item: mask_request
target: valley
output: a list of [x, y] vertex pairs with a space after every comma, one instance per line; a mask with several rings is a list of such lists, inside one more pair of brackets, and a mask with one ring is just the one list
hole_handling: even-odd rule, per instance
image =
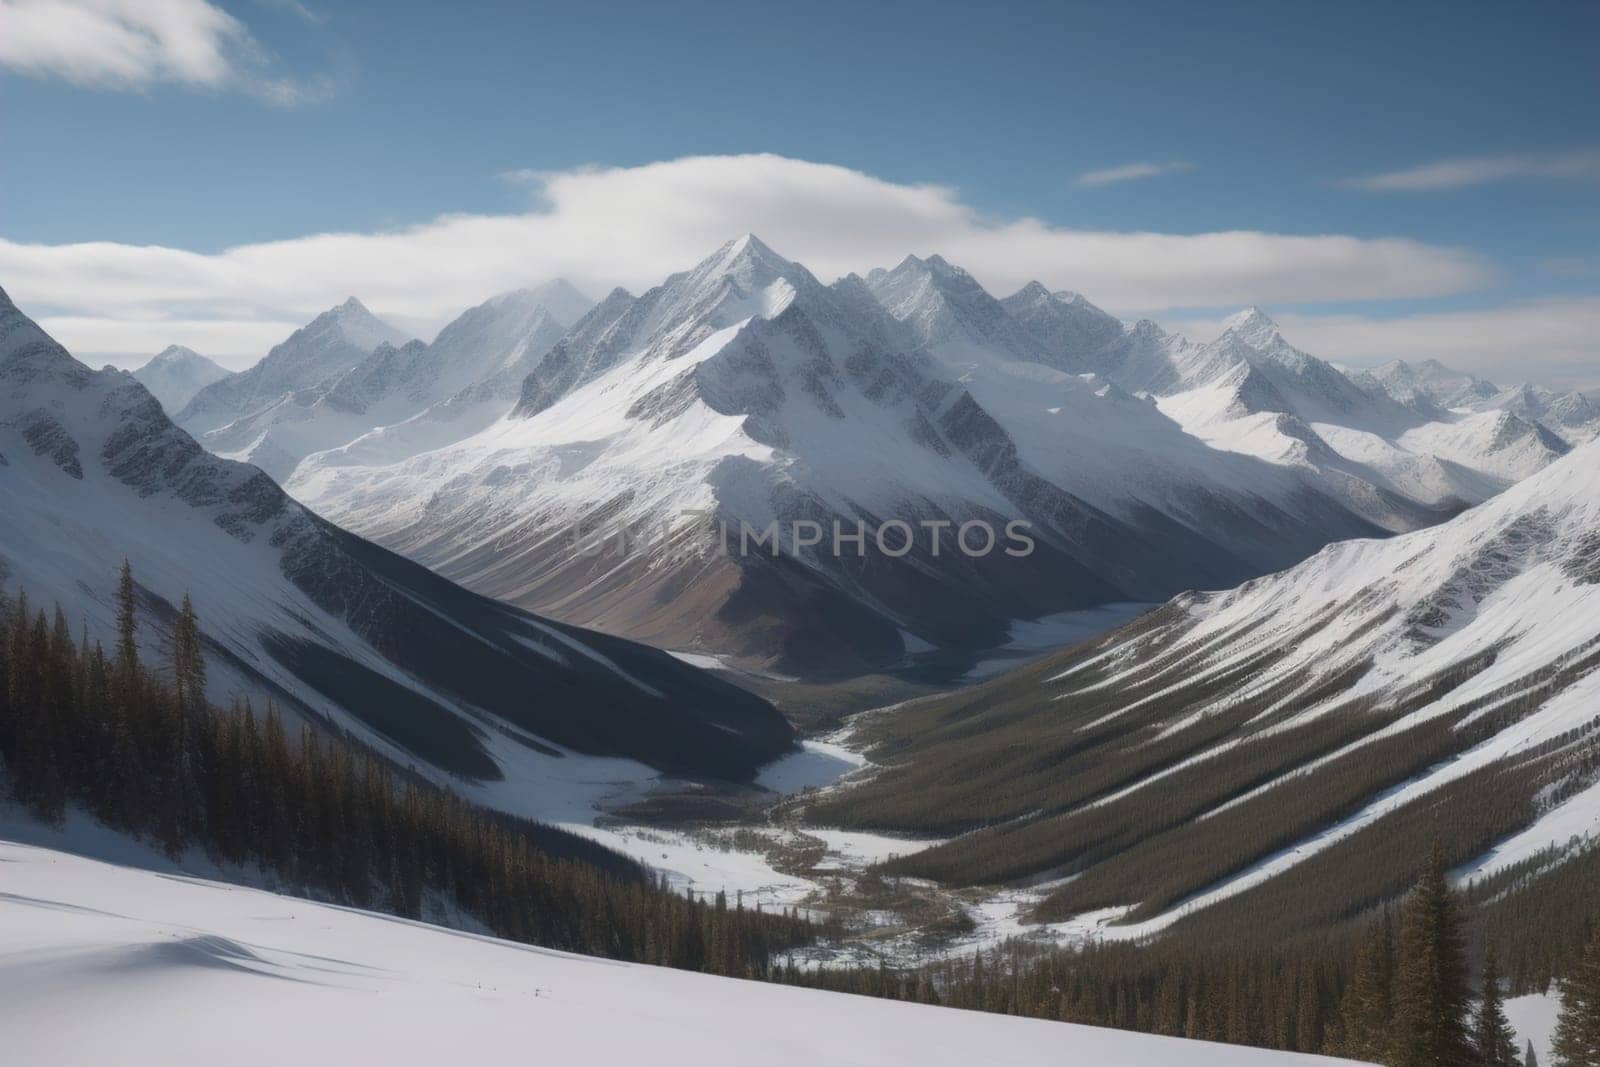
[[[531, 848], [603, 870], [679, 919], [630, 910], [629, 941], [520, 912], [438, 862], [369, 890], [361, 874], [218, 845], [224, 798], [190, 829], [168, 817], [162, 850], [114, 815], [81, 765], [60, 790], [18, 762], [3, 824], [10, 847], [120, 862], [388, 909], [463, 931], [904, 999], [990, 1007], [1004, 985], [1017, 1012], [1150, 1029], [1089, 990], [1051, 1001], [1060, 968], [1094, 967], [1155, 997], [1172, 982], [1214, 983], [1220, 966], [1299, 975], [1308, 1034], [1343, 1025], [1336, 989], [1374, 912], [1404, 899], [1430, 849], [1473, 914], [1473, 951], [1496, 947], [1520, 991], [1547, 983], [1600, 861], [1600, 588], [1597, 423], [1578, 400], [1529, 387], [1509, 391], [1432, 366], [1349, 375], [1292, 347], [1259, 309], [1240, 313], [1207, 345], [1112, 319], [1079, 296], [1031, 286], [1002, 302], [937, 255], [828, 285], [748, 235], [637, 299], [619, 289], [597, 305], [560, 283], [475, 306], [430, 342], [406, 341], [353, 298], [291, 336], [248, 373], [218, 376], [192, 353], [165, 351], [147, 378], [178, 407], [177, 422], [135, 376], [84, 367], [0, 293], [0, 474], [13, 507], [0, 517], [0, 579], [17, 594], [11, 662], [73, 655], [93, 673], [95, 643], [115, 640], [116, 661], [162, 663], [192, 625], [212, 714], [202, 749], [224, 753], [243, 720], [289, 724], [315, 777], [315, 736], [334, 745], [333, 775], [364, 777], [380, 824], [394, 801], [387, 774], [459, 815], [421, 824], [506, 878], [531, 877], [500, 846], [469, 843], [500, 819]], [[984, 558], [927, 544], [855, 558], [799, 542], [799, 524], [1003, 525], [1021, 513], [1039, 551]], [[759, 551], [704, 555], [678, 513], [783, 532]], [[662, 523], [672, 532], [615, 557], [581, 551], [563, 525]], [[1190, 1011], [1192, 1033], [1255, 1044], [1275, 1039], [1218, 1005]], [[87, 681], [66, 701], [118, 721]], [[158, 717], [145, 740], [150, 760], [170, 759]], [[705, 927], [687, 942], [662, 943], [687, 914]], [[71, 747], [20, 727], [5, 744]], [[62, 609], [51, 638], [28, 604]], [[392, 841], [369, 838], [375, 870]], [[167, 700], [159, 672], [144, 700]]]

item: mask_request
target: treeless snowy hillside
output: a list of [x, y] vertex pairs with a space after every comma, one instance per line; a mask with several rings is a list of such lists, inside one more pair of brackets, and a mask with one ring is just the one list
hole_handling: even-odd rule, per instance
[[9, 1062], [36, 1064], [188, 1064], [379, 1063], [397, 1067], [532, 1056], [543, 1062], [600, 1064], [793, 1065], [1093, 1064], [1097, 1067], [1283, 1067], [1350, 1062], [796, 989], [565, 954], [229, 885], [120, 867], [48, 850], [0, 841], [0, 1042]]

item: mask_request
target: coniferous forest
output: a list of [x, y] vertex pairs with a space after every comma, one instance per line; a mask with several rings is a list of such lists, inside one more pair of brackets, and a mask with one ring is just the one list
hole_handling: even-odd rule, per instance
[[1591, 849], [1548, 873], [1532, 863], [1460, 892], [1448, 883], [1448, 854], [1436, 842], [1415, 884], [1399, 903], [1337, 918], [1316, 935], [1242, 937], [1223, 907], [1145, 943], [1091, 943], [1080, 948], [1047, 950], [1017, 942], [920, 967], [797, 967], [786, 955], [838, 931], [800, 918], [681, 897], [641, 866], [571, 834], [485, 810], [390, 765], [330, 728], [305, 725], [291, 738], [276, 707], [219, 709], [205, 702], [206, 670], [197, 619], [186, 598], [173, 629], [170, 663], [141, 661], [134, 579], [124, 564], [119, 588], [116, 645], [109, 653], [73, 628], [59, 607], [47, 615], [20, 593], [0, 596], [0, 750], [13, 798], [45, 821], [59, 823], [72, 805], [177, 857], [192, 849], [290, 891], [410, 917], [469, 916], [502, 937], [588, 954], [852, 993], [1281, 1049], [1332, 1053], [1399, 1067], [1524, 1065], [1501, 1007], [1505, 996], [1554, 986], [1562, 995], [1557, 1064], [1600, 1067], [1600, 849]]
[[[1015, 942], [912, 972], [878, 970], [779, 972], [783, 980], [829, 989], [1212, 1041], [1341, 1056], [1397, 1067], [1489, 1067], [1528, 1063], [1514, 1047], [1502, 1004], [1507, 994], [1545, 990], [1545, 978], [1507, 984], [1495, 940], [1474, 951], [1494, 917], [1448, 883], [1444, 852], [1434, 847], [1417, 882], [1396, 907], [1380, 909], [1363, 923], [1272, 947], [1217, 939], [1207, 933], [1179, 930], [1146, 943], [1092, 943], [1082, 949], [1044, 951]], [[1600, 865], [1593, 850], [1575, 867], [1575, 877], [1588, 880], [1588, 921], [1569, 925], [1526, 974], [1555, 972], [1562, 1008], [1557, 1036], [1558, 1067], [1600, 1067]]]
[[776, 953], [810, 942], [814, 929], [799, 918], [746, 909], [737, 903], [692, 901], [658, 884], [644, 868], [577, 836], [484, 810], [430, 784], [403, 777], [349, 739], [306, 725], [291, 739], [275, 707], [216, 709], [205, 702], [205, 668], [197, 621], [187, 598], [174, 628], [170, 665], [141, 663], [134, 579], [125, 564], [119, 586], [116, 647], [110, 652], [73, 632], [65, 614], [34, 609], [23, 592], [0, 602], [0, 751], [16, 800], [47, 822], [62, 821], [69, 804], [83, 807], [106, 825], [157, 844], [174, 858], [195, 847], [222, 864], [259, 869], [268, 881], [290, 891], [410, 917], [469, 915], [501, 937], [588, 954], [738, 976], [762, 976]]

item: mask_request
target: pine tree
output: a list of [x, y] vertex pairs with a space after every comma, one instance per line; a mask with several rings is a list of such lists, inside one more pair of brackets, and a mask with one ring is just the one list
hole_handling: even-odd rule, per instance
[[1474, 1037], [1479, 1063], [1484, 1067], [1515, 1067], [1517, 1060], [1513, 1031], [1505, 1014], [1495, 949], [1492, 943], [1487, 947], [1482, 974], [1482, 992], [1474, 1023]]
[[1581, 957], [1571, 972], [1561, 983], [1561, 1009], [1552, 1045], [1557, 1067], [1600, 1067], [1600, 921], [1596, 921]]
[[1462, 936], [1462, 921], [1459, 901], [1448, 883], [1442, 846], [1436, 842], [1423, 874], [1403, 905], [1396, 963], [1394, 1039], [1390, 1062], [1395, 1067], [1456, 1067], [1473, 1062], [1474, 1053], [1466, 1021], [1470, 995]]
[[205, 671], [199, 636], [198, 623], [190, 597], [186, 592], [174, 630], [173, 653], [173, 699], [162, 708], [157, 726], [164, 752], [160, 758], [171, 760], [172, 776], [160, 785], [163, 811], [159, 831], [168, 854], [176, 859], [191, 832], [202, 804], [194, 740], [195, 723], [205, 710]]
[[118, 667], [127, 676], [131, 676], [136, 672], [138, 657], [135, 639], [137, 626], [135, 592], [130, 563], [125, 559], [120, 570], [117, 598]]
[[191, 712], [204, 706], [205, 670], [197, 619], [189, 594], [185, 593], [174, 633], [174, 682], [180, 707]]
[[1385, 1059], [1389, 1051], [1393, 1016], [1394, 949], [1392, 927], [1386, 914], [1375, 922], [1358, 952], [1353, 978], [1341, 1005], [1342, 1034], [1334, 1052], [1356, 1059], [1378, 1061]]
[[1530, 1039], [1526, 1044], [1522, 1067], [1539, 1067], [1539, 1063], [1536, 1051]]

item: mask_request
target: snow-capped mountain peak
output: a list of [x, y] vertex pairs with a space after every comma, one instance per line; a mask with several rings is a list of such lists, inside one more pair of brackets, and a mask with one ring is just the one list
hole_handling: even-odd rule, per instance
[[673, 275], [641, 297], [625, 325], [632, 345], [645, 340], [646, 346], [669, 356], [691, 348], [706, 333], [752, 318], [775, 319], [800, 293], [815, 294], [824, 290], [819, 281], [804, 267], [781, 256], [751, 233], [727, 242], [688, 271]]
[[563, 278], [557, 278], [538, 285], [509, 291], [492, 298], [487, 303], [492, 306], [498, 302], [513, 301], [528, 306], [536, 305], [544, 308], [554, 319], [565, 327], [573, 325], [595, 306], [595, 301]]
[[1011, 359], [1054, 366], [1059, 362], [1039, 339], [1022, 326], [970, 273], [935, 254], [924, 259], [910, 254], [892, 270], [875, 269], [866, 276], [865, 283], [886, 311], [909, 329], [919, 343], [958, 361], [980, 351], [991, 357], [998, 354]]
[[185, 346], [173, 344], [168, 346], [150, 360], [145, 366], [156, 366], [165, 367], [206, 358], [193, 350]]
[[1580, 392], [1556, 390], [1526, 382], [1504, 388], [1478, 376], [1454, 369], [1436, 360], [1432, 359], [1411, 363], [1398, 359], [1355, 377], [1412, 408], [1425, 411], [1432, 405], [1437, 416], [1444, 410], [1509, 411], [1530, 422], [1536, 423], [1571, 446], [1600, 436], [1600, 405]]
[[1224, 320], [1221, 333], [1236, 335], [1252, 343], [1259, 343], [1279, 334], [1279, 325], [1258, 306], [1250, 306], [1235, 313]]
[[1456, 371], [1434, 358], [1413, 363], [1402, 360], [1393, 360], [1369, 372], [1372, 379], [1397, 399], [1407, 403], [1424, 399], [1445, 409], [1473, 405], [1489, 399], [1501, 392], [1498, 386], [1474, 375]]
[[169, 412], [177, 412], [205, 386], [229, 376], [231, 372], [189, 348], [179, 345], [171, 345], [134, 372], [134, 376], [151, 391]]
[[386, 341], [397, 346], [407, 341], [406, 335], [376, 316], [356, 296], [350, 296], [346, 301], [314, 318], [306, 329], [314, 333], [336, 332], [350, 345], [370, 351]]
[[759, 279], [777, 276], [795, 267], [793, 263], [778, 254], [768, 245], [752, 233], [748, 232], [722, 245], [713, 255], [714, 264], [704, 263], [712, 273], [731, 275], [742, 281], [748, 280], [756, 284], [763, 284]]
[[[1000, 302], [1009, 314], [1031, 332], [1053, 354], [1052, 365], [1076, 373], [1093, 373], [1104, 376], [1122, 368], [1131, 356], [1154, 351], [1164, 340], [1159, 331], [1138, 333], [1076, 292], [1066, 290], [1052, 291], [1036, 280]], [[1135, 383], [1135, 388], [1143, 388], [1146, 382]]]
[[[502, 293], [468, 310], [441, 329], [431, 345], [415, 339], [399, 346], [387, 337], [352, 366], [334, 377], [286, 388], [274, 399], [215, 429], [203, 429], [205, 445], [222, 456], [256, 463], [276, 478], [288, 480], [302, 460], [313, 453], [337, 449], [382, 430], [423, 418], [404, 434], [391, 434], [383, 447], [393, 455], [410, 447], [435, 447], [471, 433], [502, 414], [519, 393], [522, 381], [566, 332], [568, 326], [553, 315], [544, 301], [551, 297], [571, 310], [586, 306], [588, 300], [564, 281]], [[336, 338], [348, 324], [358, 336], [369, 329], [368, 312], [346, 305], [321, 318], [314, 328]]]
[[342, 304], [323, 312], [276, 347], [251, 368], [206, 385], [175, 417], [182, 427], [198, 435], [223, 427], [245, 416], [257, 414], [291, 394], [330, 383], [357, 365], [381, 344], [404, 345], [407, 335], [374, 315], [353, 295]]

